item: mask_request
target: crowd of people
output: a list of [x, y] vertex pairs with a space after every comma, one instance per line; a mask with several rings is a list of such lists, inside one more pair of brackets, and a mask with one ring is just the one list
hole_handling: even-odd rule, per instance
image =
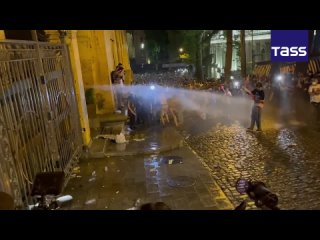
[[[177, 127], [182, 125], [186, 108], [193, 110], [195, 110], [202, 119], [206, 119], [208, 110], [214, 97], [211, 93], [217, 93], [229, 97], [233, 96], [236, 90], [223, 84], [218, 80], [202, 81], [198, 81], [188, 76], [179, 74], [172, 72], [167, 72], [165, 73], [154, 73], [136, 74], [134, 77], [134, 81], [132, 84], [132, 89], [126, 97], [126, 104], [130, 121], [130, 128], [134, 129], [138, 126], [148, 126], [158, 124], [160, 124], [164, 126], [172, 123]], [[209, 94], [204, 96], [195, 93], [203, 93], [205, 92]], [[193, 94], [184, 90], [194, 90]], [[219, 105], [218, 100], [215, 100], [217, 106]], [[225, 102], [229, 101], [226, 97]]]
[[[183, 122], [184, 108], [185, 103], [181, 99], [188, 100], [188, 96], [177, 96], [177, 92], [172, 93], [172, 89], [185, 89], [218, 94], [226, 96], [225, 101], [229, 101], [228, 98], [235, 96], [252, 97], [255, 103], [252, 112], [250, 130], [256, 122], [258, 130], [261, 130], [261, 115], [262, 105], [265, 99], [269, 102], [274, 102], [274, 104], [279, 106], [281, 112], [286, 113], [293, 111], [298, 108], [302, 109], [301, 104], [310, 101], [314, 108], [314, 114], [319, 116], [320, 92], [320, 86], [317, 76], [309, 72], [304, 75], [300, 73], [296, 75], [289, 73], [279, 75], [272, 78], [268, 76], [258, 76], [250, 75], [242, 80], [231, 80], [229, 84], [225, 84], [221, 79], [213, 79], [206, 81], [197, 81], [190, 76], [175, 72], [167, 72], [163, 73], [155, 73], [135, 74], [132, 86], [145, 86], [143, 93], [138, 94], [134, 91], [129, 92], [124, 100], [123, 93], [116, 91], [116, 100], [118, 108], [127, 107], [130, 121], [130, 127], [133, 129], [140, 125], [146, 126], [150, 125], [159, 124], [166, 125], [172, 123], [179, 127]], [[114, 85], [122, 84], [124, 80], [123, 68], [120, 63], [114, 73], [113, 81]], [[210, 107], [206, 101], [202, 100], [198, 106]], [[198, 115], [205, 120], [206, 114], [200, 110]], [[154, 90], [161, 87], [162, 91]]]

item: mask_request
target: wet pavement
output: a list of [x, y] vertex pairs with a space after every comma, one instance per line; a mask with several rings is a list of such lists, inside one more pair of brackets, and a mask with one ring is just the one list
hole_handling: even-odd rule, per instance
[[141, 204], [151, 202], [164, 201], [171, 209], [180, 210], [203, 210], [234, 209], [231, 203], [211, 176], [210, 171], [204, 167], [198, 157], [187, 147], [183, 147], [163, 154], [155, 154], [147, 156], [140, 156], [108, 157], [97, 159], [87, 159], [81, 161], [74, 177], [69, 182], [64, 192], [73, 196], [72, 204], [63, 208], [65, 209], [78, 210], [123, 210], [132, 208], [138, 198]]
[[[64, 209], [91, 209], [120, 210], [132, 208], [136, 200], [140, 199], [141, 204], [149, 202], [163, 201], [173, 209], [232, 209], [248, 196], [238, 194], [235, 188], [235, 184], [238, 178], [242, 178], [263, 181], [279, 198], [279, 208], [284, 209], [320, 209], [320, 149], [318, 144], [320, 135], [319, 126], [313, 124], [305, 117], [310, 113], [307, 105], [298, 112], [284, 113], [271, 104], [263, 110], [262, 133], [254, 131], [248, 131], [250, 111], [247, 119], [236, 120], [219, 118], [210, 118], [203, 120], [195, 113], [186, 113], [184, 124], [179, 135], [173, 127], [151, 129], [147, 134], [138, 133], [130, 139], [129, 143], [125, 149], [116, 149], [117, 144], [106, 146], [106, 140], [100, 140], [103, 147], [96, 147], [104, 154], [98, 159], [88, 158], [80, 162], [80, 170], [68, 184], [65, 193], [73, 195], [74, 201]], [[173, 147], [164, 153], [160, 151], [161, 146]], [[249, 200], [248, 209], [256, 209], [253, 202]], [[172, 151], [174, 144], [178, 144], [181, 148]], [[133, 142], [134, 138], [145, 140]], [[180, 140], [184, 141], [183, 147]]]
[[181, 146], [183, 141], [180, 134], [171, 126], [164, 128], [160, 126], [156, 126], [150, 128], [134, 131], [130, 133], [126, 134], [126, 138], [127, 142], [125, 143], [118, 144], [107, 139], [99, 138], [94, 138], [86, 158], [104, 158], [110, 156], [124, 156], [137, 155], [158, 153], [172, 150]]
[[[200, 119], [190, 116], [185, 119], [186, 123], [183, 133], [187, 143], [203, 160], [205, 165], [211, 170], [214, 178], [234, 205], [238, 205], [247, 196], [242, 196], [236, 191], [235, 186], [236, 181], [239, 177], [247, 179], [259, 180], [265, 182], [270, 189], [279, 196], [279, 207], [282, 209], [320, 209], [320, 149], [319, 141], [320, 135], [319, 126], [307, 122], [303, 120], [303, 114], [307, 115], [308, 111], [298, 113], [293, 113], [285, 118], [281, 118], [279, 112], [272, 105], [264, 109], [262, 126], [264, 131], [261, 133], [254, 131], [245, 131], [249, 125], [248, 121], [239, 122], [222, 119], [209, 119], [199, 124]], [[254, 202], [249, 202], [249, 209], [255, 209]]]

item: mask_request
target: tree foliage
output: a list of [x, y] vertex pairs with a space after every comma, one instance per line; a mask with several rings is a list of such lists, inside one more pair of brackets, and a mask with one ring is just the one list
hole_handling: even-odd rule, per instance
[[197, 60], [197, 57], [199, 49], [199, 43], [202, 30], [182, 30], [181, 33], [183, 37], [183, 40], [182, 45], [184, 49], [185, 52], [189, 54], [189, 58], [187, 61], [191, 63], [196, 64]]
[[150, 54], [151, 61], [156, 62], [157, 62], [166, 58], [167, 54], [168, 44], [169, 44], [167, 32], [166, 30], [147, 30], [145, 31], [146, 41], [146, 48]]

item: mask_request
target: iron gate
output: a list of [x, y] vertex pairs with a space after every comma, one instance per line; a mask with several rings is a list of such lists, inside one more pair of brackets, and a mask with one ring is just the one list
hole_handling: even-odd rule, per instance
[[30, 195], [35, 175], [40, 172], [57, 171], [64, 171], [68, 179], [72, 168], [81, 153], [82, 145], [80, 125], [67, 47], [62, 45], [24, 41], [0, 41], [0, 48], [0, 177], [0, 191], [5, 191], [13, 195], [17, 206], [23, 206], [31, 203]]

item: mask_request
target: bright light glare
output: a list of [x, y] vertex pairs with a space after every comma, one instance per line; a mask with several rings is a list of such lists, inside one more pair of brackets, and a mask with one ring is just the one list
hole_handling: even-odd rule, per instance
[[234, 86], [237, 87], [239, 87], [240, 84], [237, 80], [235, 83], [234, 81]]
[[144, 43], [141, 43], [141, 49], [144, 49]]
[[282, 79], [282, 76], [280, 75], [278, 75], [276, 79], [279, 81], [283, 80]]
[[154, 84], [153, 86], [152, 84], [150, 87], [151, 90], [154, 90], [155, 88]]

